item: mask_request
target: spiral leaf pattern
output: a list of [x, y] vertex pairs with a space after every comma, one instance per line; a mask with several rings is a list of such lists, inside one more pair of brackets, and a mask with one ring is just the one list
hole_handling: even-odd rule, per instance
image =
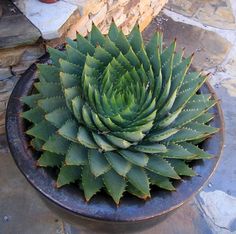
[[208, 77], [196, 72], [188, 72], [192, 60], [192, 56], [183, 59], [183, 52], [175, 52], [176, 41], [172, 42], [169, 47], [164, 49], [162, 33], [158, 32], [154, 34], [149, 42], [145, 45], [138, 27], [134, 27], [130, 34], [126, 36], [112, 23], [107, 37], [103, 35], [94, 24], [87, 38], [78, 34], [76, 42], [68, 39], [65, 51], [48, 48], [52, 64], [38, 64], [39, 79], [34, 85], [36, 91], [32, 95], [23, 97], [22, 101], [30, 108], [22, 113], [22, 117], [30, 121], [33, 125], [25, 132], [32, 137], [31, 144], [41, 155], [38, 161], [38, 165], [44, 167], [59, 167], [59, 172], [57, 182], [58, 187], [71, 183], [78, 182], [87, 201], [103, 188], [112, 198], [118, 204], [125, 191], [143, 199], [150, 197], [151, 184], [170, 191], [175, 190], [172, 181], [181, 179], [181, 176], [195, 176], [194, 172], [188, 164], [191, 160], [211, 158], [209, 154], [200, 149], [197, 145], [218, 130], [207, 123], [214, 117], [208, 110], [217, 103], [211, 99], [211, 95], [196, 93]]

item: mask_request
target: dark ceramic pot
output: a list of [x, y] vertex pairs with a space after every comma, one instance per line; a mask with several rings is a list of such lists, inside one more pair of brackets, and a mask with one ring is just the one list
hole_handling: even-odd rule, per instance
[[[203, 148], [208, 152], [217, 156], [210, 160], [201, 160], [192, 165], [199, 176], [191, 178], [183, 178], [185, 179], [177, 184], [177, 192], [169, 192], [162, 190], [153, 190], [151, 200], [143, 201], [127, 195], [124, 196], [119, 207], [115, 206], [113, 201], [105, 194], [99, 194], [94, 197], [89, 204], [85, 202], [82, 191], [72, 185], [57, 189], [54, 186], [56, 177], [53, 170], [40, 168], [36, 168], [36, 161], [39, 155], [29, 145], [29, 139], [24, 133], [27, 127], [27, 123], [18, 115], [24, 110], [25, 106], [20, 102], [20, 98], [31, 93], [33, 84], [37, 78], [36, 75], [36, 66], [34, 63], [20, 78], [13, 91], [8, 104], [6, 120], [6, 127], [7, 137], [11, 153], [19, 169], [30, 183], [39, 193], [44, 199], [51, 209], [68, 222], [78, 225], [81, 231], [85, 231], [85, 233], [126, 233], [138, 232], [156, 225], [167, 217], [170, 213], [183, 204], [199, 191], [213, 173], [219, 160], [223, 144], [223, 133], [224, 129], [222, 112], [218, 103], [211, 111], [215, 114], [215, 119], [211, 122], [212, 126], [222, 129], [211, 138], [207, 139], [203, 144]], [[200, 92], [205, 93], [211, 93], [216, 100], [217, 98], [210, 85], [207, 83], [201, 88]], [[48, 54], [41, 58], [39, 62], [46, 62], [48, 59]]]

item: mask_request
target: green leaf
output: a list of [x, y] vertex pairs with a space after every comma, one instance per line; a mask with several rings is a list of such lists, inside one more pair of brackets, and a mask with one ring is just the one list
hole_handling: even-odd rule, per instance
[[37, 67], [39, 71], [40, 77], [39, 76], [40, 80], [41, 81], [52, 82], [59, 83], [59, 75], [60, 69], [57, 67], [52, 65], [44, 64], [37, 64]]
[[105, 44], [104, 42], [103, 48], [108, 52], [114, 57], [117, 57], [118, 56], [120, 52], [118, 48], [116, 47], [115, 43], [111, 41], [107, 36], [105, 39]]
[[[185, 107], [185, 108], [180, 114], [173, 125], [174, 126], [180, 127], [194, 120], [205, 112], [210, 108], [215, 105], [216, 102], [212, 100], [206, 101], [207, 100], [202, 100], [201, 103], [193, 102], [192, 105], [189, 105], [189, 102]], [[199, 95], [194, 95], [197, 96]]]
[[62, 94], [61, 89], [61, 87], [59, 83], [45, 82], [36, 82], [38, 83], [34, 83], [34, 85], [39, 92], [45, 97], [48, 98], [46, 97], [60, 96]]
[[103, 180], [106, 187], [107, 191], [112, 197], [116, 204], [119, 204], [121, 198], [125, 190], [126, 184], [126, 182], [124, 178], [117, 174], [114, 170], [110, 170], [110, 171], [103, 175]]
[[159, 128], [163, 129], [165, 128], [174, 122], [178, 116], [181, 112], [183, 107], [181, 108], [180, 108], [174, 112], [169, 114], [169, 115], [162, 120], [157, 122], [155, 126], [155, 128]]
[[106, 139], [107, 138], [102, 135], [97, 134], [93, 132], [92, 131], [93, 138], [97, 145], [104, 151], [112, 151], [116, 149], [113, 145], [106, 140]]
[[110, 39], [110, 40], [115, 41], [116, 41], [117, 38], [119, 34], [119, 30], [114, 22], [112, 22], [110, 26], [108, 35]]
[[203, 134], [201, 135], [208, 136], [215, 133], [219, 131], [219, 129], [211, 126], [209, 125], [199, 123], [195, 122], [191, 122], [191, 123], [186, 124], [184, 127], [197, 131], [201, 133]]
[[107, 161], [104, 154], [99, 152], [100, 151], [89, 149], [88, 152], [88, 157], [90, 168], [91, 171], [94, 176], [97, 177], [104, 174], [105, 173], [109, 170], [110, 170], [110, 166]]
[[87, 149], [83, 146], [77, 143], [71, 143], [71, 144], [68, 151], [66, 155], [65, 161], [66, 165], [77, 165], [75, 166], [86, 165], [87, 163], [87, 157], [88, 153]]
[[27, 134], [33, 136], [42, 140], [47, 141], [49, 137], [55, 133], [56, 129], [54, 126], [47, 121], [45, 120], [44, 120], [39, 123], [34, 125], [33, 127], [26, 131]]
[[91, 134], [87, 129], [81, 126], [80, 126], [78, 131], [77, 138], [79, 142], [83, 145], [88, 148], [97, 149], [98, 147], [96, 143], [95, 143]]
[[93, 121], [99, 131], [104, 132], [109, 132], [109, 130], [103, 123], [100, 118], [98, 114], [97, 114], [93, 111], [91, 111]]
[[174, 60], [173, 62], [174, 66], [175, 67], [181, 63], [184, 55], [184, 49], [181, 51], [179, 51], [175, 53]]
[[82, 172], [82, 184], [86, 201], [89, 201], [92, 197], [93, 196], [103, 187], [103, 185], [101, 177], [95, 177], [91, 172], [88, 166], [84, 166]]
[[45, 115], [45, 119], [47, 120], [55, 126], [59, 128], [68, 120], [72, 118], [72, 116], [70, 112], [69, 112], [67, 108], [59, 108], [57, 109], [52, 112]]
[[165, 153], [161, 154], [162, 157], [167, 158], [174, 158], [179, 159], [190, 160], [196, 157], [196, 153], [189, 152], [189, 151], [180, 145], [178, 144], [170, 143], [167, 148], [168, 151]]
[[35, 139], [32, 139], [30, 143], [35, 150], [37, 151], [41, 151], [42, 149], [42, 147], [44, 143], [44, 141], [37, 138], [33, 138]]
[[138, 190], [142, 192], [145, 196], [146, 197], [150, 197], [149, 179], [148, 178], [143, 168], [142, 168], [135, 166], [130, 169], [130, 170], [127, 174], [127, 178], [130, 183]]
[[119, 31], [119, 33], [116, 38], [114, 41], [114, 39], [110, 37], [110, 31], [108, 35], [112, 42], [113, 41], [115, 43], [116, 47], [120, 49], [120, 51], [124, 54], [128, 52], [130, 45], [122, 31]]
[[[171, 112], [174, 112], [178, 110], [179, 109], [183, 108], [186, 104], [192, 97], [202, 85], [206, 80], [208, 78], [206, 77], [197, 76], [199, 77], [197, 79], [190, 82], [185, 85], [182, 84], [182, 85], [179, 91], [173, 106], [171, 110]], [[187, 77], [186, 75], [186, 77], [185, 80]]]
[[134, 186], [130, 183], [127, 183], [127, 189], [126, 187], [127, 192], [128, 192], [133, 195], [141, 199], [146, 200], [151, 196], [144, 193], [139, 190]]
[[81, 97], [79, 96], [78, 96], [72, 99], [72, 106], [73, 112], [75, 117], [79, 123], [83, 123], [82, 113], [83, 101]]
[[168, 161], [158, 156], [151, 156], [153, 157], [149, 157], [149, 160], [147, 165], [146, 168], [151, 171], [157, 174], [162, 176], [171, 178], [176, 179], [180, 179], [180, 178], [174, 169], [168, 162]]
[[72, 74], [60, 72], [60, 80], [62, 85], [64, 89], [71, 88], [75, 86], [81, 85], [80, 84], [80, 79], [77, 74]]
[[64, 158], [64, 156], [53, 153], [48, 152], [44, 152], [40, 157], [37, 162], [37, 165], [43, 167], [60, 167], [62, 165]]
[[104, 68], [104, 64], [97, 59], [89, 55], [87, 55], [86, 58], [86, 64], [90, 67], [96, 70], [100, 71], [101, 67], [102, 69]]
[[176, 46], [176, 40], [174, 40], [169, 47], [166, 48], [161, 55], [161, 60], [163, 65], [162, 66], [162, 72], [165, 83], [170, 80], [172, 73], [173, 65], [174, 53]]
[[31, 122], [35, 124], [40, 123], [44, 118], [44, 112], [38, 107], [34, 107], [36, 108], [33, 108], [27, 111], [23, 112], [20, 114], [22, 118], [26, 119]]
[[113, 57], [112, 56], [112, 55], [103, 48], [99, 46], [99, 48], [98, 46], [95, 50], [94, 57], [95, 58], [101, 62], [105, 65], [109, 65], [107, 64], [110, 63]]
[[64, 138], [60, 136], [55, 134], [55, 135], [50, 136], [46, 143], [43, 146], [43, 150], [45, 150], [53, 153], [65, 155], [69, 147], [70, 143], [70, 141], [69, 141]]
[[95, 50], [94, 46], [85, 38], [83, 37], [79, 34], [77, 34], [77, 44], [79, 51], [85, 55], [90, 54], [88, 55], [93, 55], [93, 54]]
[[138, 57], [140, 62], [143, 66], [146, 72], [149, 70], [150, 66], [150, 62], [145, 50], [143, 46], [142, 46], [139, 51], [138, 53], [137, 51], [137, 57]]
[[66, 107], [66, 105], [65, 100], [63, 96], [58, 96], [54, 97], [51, 97], [42, 99], [38, 101], [38, 103], [39, 107], [40, 107], [47, 113], [49, 113], [61, 107]]
[[66, 48], [68, 58], [69, 62], [74, 63], [72, 64], [80, 65], [78, 66], [83, 67], [85, 63], [86, 57], [83, 53], [81, 53], [78, 49], [73, 47], [74, 46], [67, 45]]
[[205, 124], [212, 120], [214, 117], [215, 116], [211, 113], [203, 113], [203, 114], [199, 116], [199, 117], [195, 119], [195, 122], [203, 124]]
[[58, 130], [58, 133], [65, 138], [71, 141], [76, 142], [77, 142], [77, 138], [78, 126], [77, 122], [75, 120], [69, 119], [71, 120], [67, 120], [63, 126]]
[[151, 184], [156, 185], [161, 188], [171, 191], [175, 191], [176, 190], [175, 188], [170, 181], [169, 178], [156, 174], [152, 172], [148, 172], [148, 175], [150, 179]]
[[77, 42], [69, 38], [66, 38], [66, 40], [67, 44], [74, 48], [75, 49], [77, 49]]
[[72, 74], [80, 74], [81, 76], [83, 69], [83, 68], [78, 65], [72, 63], [66, 60], [61, 59], [59, 60], [60, 64], [60, 65], [62, 72]]
[[217, 132], [219, 129], [206, 125], [198, 123], [191, 122], [183, 126], [184, 127], [175, 134], [168, 139], [166, 140], [173, 142], [182, 142], [200, 139], [208, 136], [212, 134]]
[[135, 68], [132, 69], [136, 70], [134, 69], [140, 67], [140, 62], [138, 58], [134, 52], [131, 46], [129, 49], [129, 50], [125, 55], [126, 59], [130, 62], [131, 65], [135, 67]]
[[135, 52], [139, 52], [141, 47], [143, 46], [143, 41], [141, 33], [139, 29], [138, 25], [135, 25], [130, 33], [128, 37], [128, 40], [130, 44]]
[[50, 55], [50, 58], [55, 66], [60, 67], [60, 65], [59, 60], [63, 58], [64, 59], [66, 59], [66, 55], [64, 51], [60, 51], [60, 50], [49, 47], [48, 49], [47, 49]]
[[166, 145], [155, 143], [148, 143], [144, 144], [140, 144], [132, 147], [134, 150], [145, 153], [152, 153], [150, 154], [157, 153], [163, 153], [167, 151], [166, 147], [164, 146]]
[[164, 104], [159, 110], [158, 114], [156, 115], [156, 119], [159, 119], [166, 115], [168, 115], [168, 114], [174, 103], [177, 95], [177, 90], [175, 90], [171, 96], [170, 94], [167, 100]]
[[155, 93], [157, 98], [159, 97], [162, 86], [162, 78], [161, 63], [160, 50], [159, 48], [155, 48], [154, 50], [153, 48], [153, 55], [149, 58], [150, 60], [151, 66], [152, 64], [152, 69], [156, 78], [156, 82]]
[[173, 166], [175, 170], [178, 174], [178, 175], [183, 176], [196, 176], [196, 174], [183, 160], [171, 159], [167, 159], [169, 163]]
[[81, 94], [80, 89], [78, 86], [73, 86], [75, 87], [68, 88], [64, 90], [65, 99], [66, 99], [67, 106], [71, 111], [73, 107], [72, 106], [72, 100], [77, 97]]
[[147, 155], [141, 152], [135, 152], [128, 150], [120, 150], [118, 151], [120, 155], [122, 155], [125, 159], [134, 164], [138, 166], [143, 167], [147, 165], [148, 161], [148, 159], [149, 159]]
[[213, 157], [214, 156], [210, 154], [199, 148], [199, 147], [187, 142], [183, 142], [179, 144], [181, 145], [181, 146], [190, 152], [196, 155], [193, 159], [209, 159]]
[[125, 68], [125, 70], [129, 71], [133, 68], [130, 63], [128, 59], [120, 52], [119, 56], [115, 59]]
[[113, 145], [119, 148], [124, 149], [128, 148], [133, 144], [121, 138], [108, 134], [107, 133], [106, 137], [112, 144]]
[[[99, 115], [99, 116], [101, 120], [108, 129], [114, 131], [120, 130], [121, 128], [112, 121], [109, 117], [105, 117], [101, 115]], [[114, 133], [114, 135], [118, 135], [119, 138], [118, 132], [118, 134]]]
[[82, 110], [82, 114], [83, 120], [86, 126], [91, 129], [96, 130], [96, 127], [93, 122], [91, 111], [90, 107], [86, 104], [84, 106], [83, 104]]
[[144, 137], [145, 135], [140, 131], [127, 132], [123, 131], [125, 132], [113, 132], [113, 136], [114, 135], [123, 139], [128, 140], [126, 141], [136, 142], [141, 141]]
[[157, 108], [157, 111], [158, 109], [160, 112], [161, 107], [168, 101], [168, 99], [169, 94], [171, 85], [171, 80], [170, 78], [166, 81], [168, 82], [163, 83], [164, 88], [162, 90], [160, 94], [160, 96], [156, 104]]
[[158, 130], [151, 133], [150, 134], [147, 138], [148, 141], [153, 142], [158, 142], [166, 139], [167, 138], [168, 138], [179, 131], [179, 129], [177, 128], [169, 128], [171, 129]]
[[131, 163], [129, 162], [117, 153], [113, 152], [106, 152], [104, 154], [107, 160], [111, 166], [118, 174], [122, 176], [126, 176], [126, 175], [131, 168]]
[[154, 32], [150, 40], [146, 46], [146, 50], [148, 55], [149, 55], [150, 58], [157, 47], [158, 49], [159, 47], [160, 52], [162, 52], [163, 35], [163, 33], [161, 32]]
[[27, 105], [31, 108], [34, 108], [38, 101], [39, 100], [42, 98], [41, 94], [34, 94], [30, 96], [24, 96], [20, 98], [21, 102], [25, 103]]
[[81, 171], [80, 167], [76, 166], [70, 166], [64, 165], [66, 166], [61, 167], [57, 180], [57, 182], [56, 184], [58, 188], [67, 184], [73, 183], [77, 180], [80, 179], [81, 175]]
[[104, 36], [103, 35], [100, 31], [95, 25], [94, 23], [92, 26], [92, 28], [91, 32], [90, 32], [88, 37], [91, 44], [94, 46], [100, 45], [101, 47], [104, 44], [105, 40]]

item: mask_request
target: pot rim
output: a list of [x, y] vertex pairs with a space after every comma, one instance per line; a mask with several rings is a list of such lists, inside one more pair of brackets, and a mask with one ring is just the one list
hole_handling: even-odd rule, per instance
[[[23, 130], [24, 120], [19, 116], [25, 106], [20, 101], [20, 97], [24, 96], [30, 93], [33, 84], [37, 77], [35, 76], [36, 68], [36, 63], [47, 63], [49, 56], [47, 53], [35, 63], [30, 66], [21, 77], [17, 83], [9, 99], [6, 115], [6, 132], [8, 144], [13, 158], [17, 166], [28, 181], [36, 190], [50, 201], [64, 209], [76, 215], [92, 219], [117, 222], [128, 222], [132, 221], [136, 222], [143, 221], [160, 216], [174, 210], [184, 204], [198, 192], [205, 185], [216, 169], [223, 149], [224, 139], [224, 128], [223, 113], [221, 108], [219, 102], [211, 109], [216, 117], [212, 120], [211, 125], [220, 128], [220, 131], [204, 142], [207, 152], [212, 153], [217, 156], [209, 160], [201, 160], [200, 164], [194, 165], [194, 169], [199, 176], [195, 176], [189, 179], [185, 179], [178, 184], [176, 192], [156, 191], [151, 192], [152, 198], [146, 201], [143, 201], [134, 197], [123, 196], [119, 207], [116, 207], [114, 203], [109, 197], [98, 194], [88, 203], [85, 202], [82, 191], [78, 187], [68, 186], [56, 189], [54, 185], [55, 181], [44, 168], [36, 168], [35, 152], [29, 148], [27, 138]], [[200, 90], [204, 93], [211, 93], [213, 98], [218, 101], [218, 99], [213, 89], [207, 81]]]

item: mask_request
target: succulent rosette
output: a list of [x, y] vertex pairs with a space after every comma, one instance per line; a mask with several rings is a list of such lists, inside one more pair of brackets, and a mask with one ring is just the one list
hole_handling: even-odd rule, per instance
[[196, 72], [188, 72], [193, 56], [183, 58], [183, 53], [175, 51], [176, 41], [172, 42], [169, 47], [164, 49], [162, 33], [156, 32], [145, 46], [138, 26], [134, 27], [130, 34], [126, 37], [112, 22], [108, 35], [104, 37], [94, 24], [89, 35], [85, 38], [78, 34], [76, 42], [68, 39], [64, 52], [49, 47], [52, 64], [38, 64], [39, 80], [34, 84], [35, 90], [30, 96], [26, 96], [21, 99], [30, 108], [22, 113], [22, 117], [32, 123], [26, 133], [32, 137], [31, 144], [35, 150], [42, 153], [36, 164], [43, 167], [58, 167], [57, 187], [72, 183], [77, 183], [83, 191], [87, 201], [101, 189], [107, 192], [118, 205], [125, 191], [143, 199], [151, 197], [150, 190], [153, 185], [170, 191], [175, 190], [173, 181], [180, 180], [182, 176], [195, 176], [193, 169], [189, 166], [189, 162], [199, 159], [209, 159], [211, 155], [199, 148], [198, 144], [219, 130], [210, 126], [209, 122], [214, 116], [207, 111], [217, 102], [211, 99], [211, 95], [197, 92], [208, 77]]

